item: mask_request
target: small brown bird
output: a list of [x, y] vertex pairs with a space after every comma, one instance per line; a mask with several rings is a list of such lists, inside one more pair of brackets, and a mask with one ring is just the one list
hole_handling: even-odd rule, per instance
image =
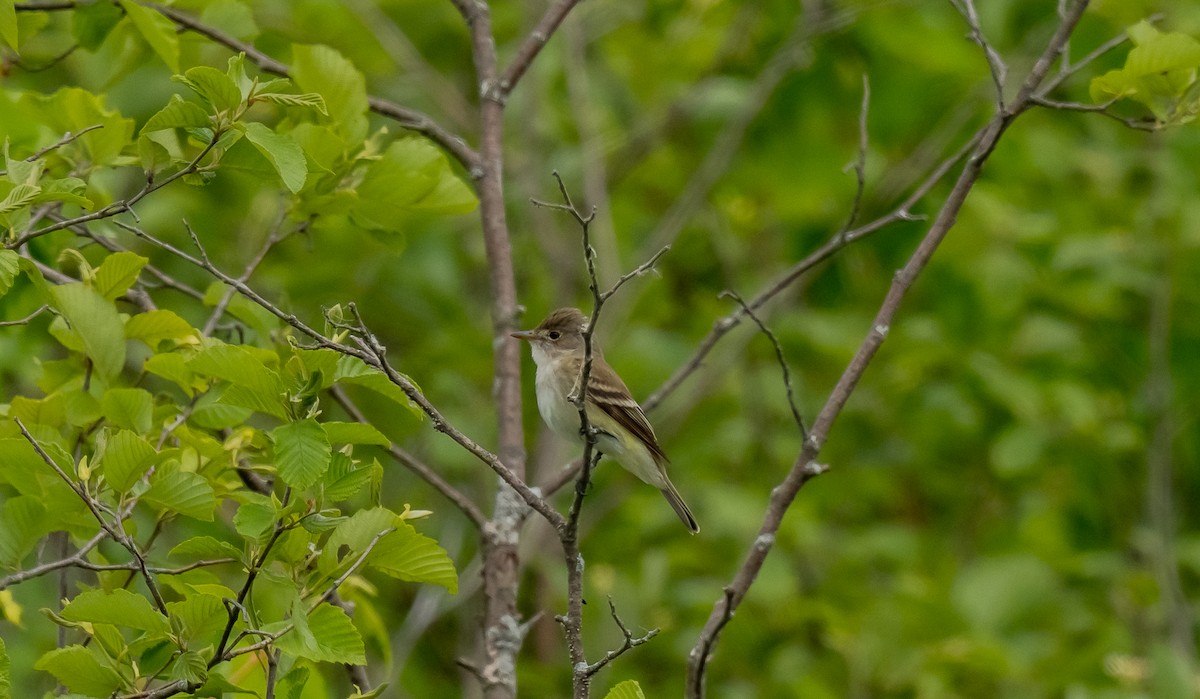
[[[693, 535], [700, 530], [695, 518], [667, 476], [666, 467], [668, 460], [658, 443], [650, 423], [622, 380], [606, 362], [594, 341], [586, 402], [588, 421], [597, 430], [596, 448], [619, 463], [643, 481], [658, 488]], [[553, 311], [533, 330], [515, 332], [511, 336], [529, 341], [536, 366], [536, 395], [540, 414], [553, 431], [569, 439], [583, 441], [578, 409], [569, 399], [578, 382], [585, 355], [583, 332], [588, 320], [577, 308], [564, 308]]]

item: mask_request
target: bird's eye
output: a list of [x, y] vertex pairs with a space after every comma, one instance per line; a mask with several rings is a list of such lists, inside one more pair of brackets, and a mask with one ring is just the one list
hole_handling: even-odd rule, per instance
[[561, 333], [558, 331], [550, 331], [547, 336], [552, 340], [557, 340], [561, 337]]

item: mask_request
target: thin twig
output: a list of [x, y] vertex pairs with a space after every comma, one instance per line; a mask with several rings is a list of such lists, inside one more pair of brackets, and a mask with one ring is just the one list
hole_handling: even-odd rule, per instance
[[764, 335], [770, 340], [774, 349], [786, 389], [788, 403], [803, 440], [807, 440], [808, 434], [804, 421], [796, 404], [793, 386], [790, 375], [790, 371], [779, 340], [773, 332], [753, 311], [736, 291], [726, 290], [718, 296], [732, 298], [743, 310], [759, 328]]
[[[103, 128], [104, 124], [94, 124], [74, 132], [67, 131], [60, 139], [53, 143], [40, 149], [24, 159], [25, 162], [33, 162], [41, 158], [47, 154], [72, 142], [92, 131]], [[8, 170], [0, 169], [0, 176], [4, 176], [8, 174]]]
[[43, 313], [49, 310], [49, 306], [44, 304], [40, 307], [28, 315], [20, 319], [9, 321], [0, 321], [0, 327], [9, 327], [21, 325], [25, 325]]
[[161, 180], [156, 181], [152, 175], [147, 177], [146, 184], [135, 194], [125, 199], [114, 202], [97, 211], [70, 219], [61, 220], [39, 229], [27, 232], [8, 244], [9, 249], [18, 248], [31, 240], [62, 229], [112, 217], [125, 212], [133, 212], [133, 206], [147, 196], [181, 178], [198, 170], [201, 162], [215, 146], [221, 134], [215, 132], [210, 141], [187, 165]]
[[121, 525], [123, 517], [117, 516], [115, 524], [109, 522], [102, 513], [100, 504], [87, 491], [85, 487], [71, 479], [56, 462], [52, 459], [28, 430], [20, 418], [13, 417], [14, 422], [40, 458], [49, 466], [84, 503], [102, 528], [111, 538], [122, 546], [133, 556], [159, 611], [167, 615], [166, 606], [153, 574], [149, 569], [141, 552], [134, 541], [125, 533]]
[[659, 633], [661, 629], [655, 628], [650, 630], [641, 637], [634, 637], [632, 633], [621, 620], [617, 612], [611, 594], [608, 599], [611, 616], [623, 635], [623, 642], [621, 646], [613, 650], [608, 650], [602, 658], [587, 666], [585, 672], [590, 676], [595, 675], [609, 663], [633, 648], [647, 643]]
[[986, 38], [983, 32], [978, 14], [973, 0], [951, 0], [951, 3], [967, 22], [971, 38], [983, 51], [988, 64], [989, 70], [995, 91], [997, 108], [1001, 112], [1005, 111], [1004, 85], [1007, 77], [1007, 67], [1000, 55]]
[[865, 188], [865, 170], [867, 153], [869, 145], [868, 118], [868, 112], [870, 101], [870, 86], [868, 74], [863, 73], [863, 91], [858, 122], [859, 130], [859, 141], [856, 159], [842, 172], [852, 169], [855, 174], [856, 184], [855, 194], [847, 221], [841, 232], [844, 234], [852, 228], [859, 215]]

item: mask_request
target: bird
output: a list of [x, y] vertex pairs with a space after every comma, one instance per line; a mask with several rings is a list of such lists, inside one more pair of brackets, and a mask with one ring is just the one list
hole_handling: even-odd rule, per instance
[[[658, 442], [651, 425], [624, 382], [605, 360], [594, 340], [586, 401], [588, 421], [595, 430], [597, 450], [616, 461], [644, 482], [659, 489], [680, 519], [693, 535], [699, 532], [699, 524], [667, 474], [668, 459]], [[577, 389], [585, 354], [584, 332], [588, 321], [578, 308], [561, 308], [552, 312], [534, 329], [510, 333], [513, 337], [528, 341], [536, 367], [536, 394], [539, 411], [543, 419], [554, 432], [568, 439], [584, 441], [578, 408], [569, 398]]]

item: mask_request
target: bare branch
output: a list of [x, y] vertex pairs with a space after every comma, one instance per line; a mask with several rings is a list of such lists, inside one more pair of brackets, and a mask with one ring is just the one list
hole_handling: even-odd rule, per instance
[[1011, 122], [1032, 105], [1031, 97], [1045, 78], [1053, 60], [1060, 52], [1086, 8], [1087, 0], [1077, 0], [1065, 14], [1057, 30], [1023, 82], [1008, 111], [999, 111], [988, 123], [929, 230], [903, 268], [897, 272], [866, 337], [830, 394], [796, 460], [783, 481], [772, 491], [760, 530], [742, 564], [710, 615], [689, 656], [685, 695], [693, 699], [704, 697], [706, 669], [719, 634], [747, 593], [775, 542], [775, 536], [786, 512], [805, 483], [828, 469], [815, 461], [832, 426], [889, 332], [902, 300], [954, 224], [967, 196], [980, 176], [984, 163]]
[[988, 41], [983, 33], [977, 11], [973, 0], [950, 0], [952, 4], [964, 18], [970, 29], [970, 37], [984, 52], [988, 65], [996, 95], [995, 99], [999, 111], [1003, 112], [1005, 108], [1004, 86], [1007, 76], [1007, 67], [1002, 58], [996, 50]]
[[866, 158], [869, 144], [868, 133], [868, 113], [870, 101], [870, 87], [868, 74], [863, 74], [863, 92], [859, 117], [859, 142], [856, 160], [846, 168], [854, 171], [856, 178], [856, 188], [850, 214], [845, 225], [842, 230], [843, 234], [849, 231], [859, 216], [862, 200], [865, 188], [865, 174]]
[[535, 27], [526, 38], [509, 66], [500, 77], [499, 86], [499, 98], [504, 101], [553, 34], [579, 0], [557, 0], [546, 11]]
[[0, 321], [0, 327], [9, 327], [28, 324], [31, 321], [43, 313], [49, 310], [49, 306], [44, 304], [40, 307], [28, 315], [20, 319], [9, 321]]
[[623, 634], [623, 643], [619, 648], [607, 651], [601, 659], [587, 666], [586, 673], [590, 676], [594, 675], [609, 663], [633, 648], [646, 643], [656, 636], [661, 630], [657, 628], [652, 629], [642, 636], [635, 638], [632, 633], [621, 620], [616, 610], [611, 594], [608, 598], [611, 616]]

